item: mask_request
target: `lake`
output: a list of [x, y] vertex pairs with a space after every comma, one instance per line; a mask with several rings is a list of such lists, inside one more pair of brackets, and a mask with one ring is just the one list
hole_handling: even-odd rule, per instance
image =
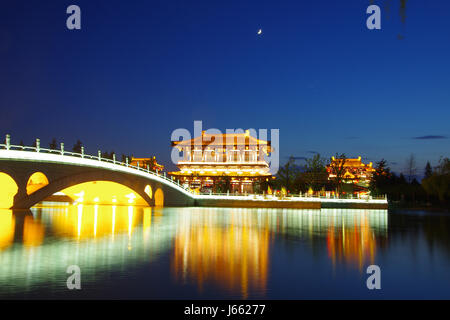
[[[10, 299], [258, 299], [407, 299], [450, 298], [450, 215], [440, 212], [336, 209], [302, 210], [293, 209], [179, 208], [152, 208], [119, 206], [81, 205], [39, 206], [25, 212], [0, 211], [0, 299]], [[366, 268], [372, 264], [380, 267], [381, 290], [368, 290], [366, 282], [369, 275]], [[67, 283], [69, 266], [79, 266], [81, 290], [68, 290]]]

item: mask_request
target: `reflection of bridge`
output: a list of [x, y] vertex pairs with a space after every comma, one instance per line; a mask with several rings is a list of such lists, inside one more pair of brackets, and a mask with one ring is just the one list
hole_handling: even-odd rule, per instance
[[[47, 208], [33, 208], [29, 211], [13, 213], [9, 210], [0, 211], [4, 220], [12, 219], [13, 230], [9, 230], [14, 238], [14, 242], [6, 243], [0, 243], [0, 297], [8, 293], [12, 294], [23, 293], [32, 289], [33, 285], [46, 282], [54, 290], [66, 291], [65, 285], [67, 277], [66, 269], [70, 265], [79, 265], [83, 273], [83, 282], [88, 283], [113, 270], [149, 262], [168, 250], [175, 233], [175, 225], [172, 220], [177, 216], [161, 216], [161, 221], [152, 224], [156, 212], [150, 208], [140, 208], [121, 206], [116, 207], [83, 206], [79, 206]], [[108, 210], [115, 212], [115, 228], [101, 233], [102, 223], [97, 226], [99, 234], [95, 238], [95, 233], [76, 235], [80, 228], [88, 228], [94, 208], [96, 217], [100, 220], [112, 214]], [[62, 241], [43, 241], [44, 234], [51, 234], [55, 237], [65, 239]], [[68, 219], [62, 223], [57, 220], [62, 218]], [[78, 224], [81, 215], [85, 216]], [[42, 238], [37, 234], [42, 233]]]
[[[192, 193], [182, 187], [179, 183], [168, 178], [163, 174], [138, 167], [114, 160], [102, 158], [99, 151], [99, 156], [86, 155], [82, 150], [81, 154], [65, 151], [62, 144], [61, 150], [53, 150], [36, 147], [27, 147], [10, 145], [8, 136], [7, 143], [0, 145], [0, 175], [4, 175], [3, 180], [11, 180], [7, 183], [12, 186], [9, 196], [13, 198], [9, 207], [16, 209], [27, 209], [49, 197], [57, 192], [69, 187], [83, 183], [94, 181], [106, 181], [118, 183], [131, 189], [145, 200], [151, 206], [156, 205], [185, 206], [194, 204], [194, 197]], [[37, 173], [45, 181], [30, 190], [30, 181]]]

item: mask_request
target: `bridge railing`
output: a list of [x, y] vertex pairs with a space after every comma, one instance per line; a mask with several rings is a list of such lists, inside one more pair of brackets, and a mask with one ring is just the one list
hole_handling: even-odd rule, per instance
[[335, 199], [356, 200], [387, 200], [387, 195], [381, 196], [359, 195], [351, 195], [347, 194], [338, 196], [334, 195], [327, 196], [314, 194], [312, 195], [306, 193], [300, 194], [294, 194], [282, 195], [278, 194], [256, 193], [247, 193], [235, 192], [221, 193], [205, 192], [201, 192], [197, 194], [204, 196], [208, 196], [221, 197], [221, 196], [228, 197], [246, 197], [250, 199], [261, 199], [284, 200], [309, 199], [324, 199], [331, 200]]
[[110, 163], [116, 165], [122, 166], [146, 173], [152, 175], [154, 175], [171, 183], [187, 191], [187, 192], [191, 192], [190, 189], [180, 184], [179, 181], [167, 177], [165, 172], [162, 173], [157, 170], [156, 172], [152, 171], [147, 165], [147, 168], [143, 168], [138, 165], [137, 166], [129, 164], [127, 157], [125, 162], [119, 161], [115, 159], [115, 154], [113, 154], [113, 159], [107, 158], [102, 157], [101, 151], [99, 150], [96, 156], [84, 153], [84, 147], [81, 147], [81, 153], [72, 152], [64, 149], [64, 145], [65, 144], [61, 143], [60, 149], [55, 149], [41, 148], [39, 139], [36, 140], [36, 145], [34, 146], [14, 145], [10, 144], [10, 138], [7, 134], [5, 144], [0, 144], [0, 149], [3, 149], [17, 151], [22, 151], [52, 154], [80, 158], [93, 160]]

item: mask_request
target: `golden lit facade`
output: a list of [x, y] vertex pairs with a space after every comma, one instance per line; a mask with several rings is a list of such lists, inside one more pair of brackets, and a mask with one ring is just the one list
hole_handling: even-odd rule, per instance
[[157, 163], [155, 156], [151, 157], [153, 158], [138, 158], [132, 157], [130, 164], [130, 165], [138, 167], [145, 169], [149, 168], [148, 169], [154, 172], [158, 171], [159, 172], [163, 171], [164, 167], [163, 165]]
[[[363, 187], [367, 188], [368, 187], [373, 174], [375, 170], [372, 166], [372, 162], [365, 164], [361, 161], [361, 157], [356, 158], [346, 158], [343, 165], [344, 173], [341, 180], [345, 183], [354, 184]], [[332, 167], [334, 162], [337, 166], [344, 160], [342, 159], [336, 159], [335, 157], [331, 157], [332, 164], [327, 165], [328, 177], [332, 179], [336, 178], [336, 174], [333, 171]]]
[[169, 173], [173, 178], [179, 180], [184, 185], [202, 192], [233, 193], [256, 193], [263, 183], [272, 178], [265, 156], [271, 152], [270, 142], [253, 138], [247, 129], [244, 133], [222, 134], [207, 134], [204, 130], [201, 136], [188, 140], [173, 142], [173, 146], [177, 148], [182, 155], [177, 164], [179, 171]]

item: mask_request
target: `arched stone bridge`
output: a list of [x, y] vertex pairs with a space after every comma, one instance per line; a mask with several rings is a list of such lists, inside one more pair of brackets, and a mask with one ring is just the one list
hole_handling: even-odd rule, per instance
[[[78, 184], [94, 181], [106, 181], [118, 183], [131, 189], [138, 194], [151, 206], [157, 205], [172, 206], [189, 206], [195, 203], [194, 195], [176, 182], [169, 179], [164, 176], [142, 168], [135, 167], [108, 159], [81, 154], [77, 154], [61, 151], [26, 147], [22, 150], [14, 150], [8, 145], [1, 145], [6, 149], [0, 150], [0, 174], [7, 175], [12, 178], [17, 186], [17, 192], [13, 195], [13, 203], [10, 209], [28, 209], [59, 191]], [[38, 171], [46, 177], [48, 184], [31, 193], [26, 191], [30, 177]], [[149, 185], [152, 192], [145, 192]], [[156, 199], [156, 192], [161, 200]], [[27, 152], [26, 149], [35, 149]]]

